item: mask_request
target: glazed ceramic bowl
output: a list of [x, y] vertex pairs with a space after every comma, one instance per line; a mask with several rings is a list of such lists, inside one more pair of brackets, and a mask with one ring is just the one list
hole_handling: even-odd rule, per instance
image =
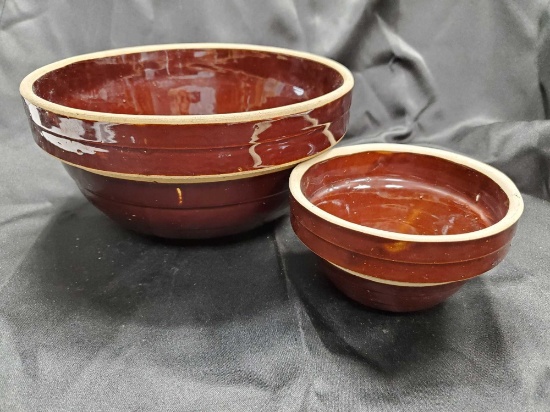
[[57, 62], [36, 70], [22, 81], [20, 89], [34, 138], [41, 148], [64, 163], [83, 192], [94, 204], [114, 219], [139, 231], [168, 237], [211, 236], [235, 233], [280, 214], [284, 207], [287, 185], [283, 183], [294, 165], [329, 149], [341, 139], [347, 129], [353, 77], [345, 67], [329, 59], [306, 53], [270, 47], [228, 44], [179, 44], [121, 49], [79, 56]]
[[493, 167], [467, 157], [443, 150], [399, 144], [366, 144], [335, 149], [296, 167], [290, 177], [292, 228], [305, 245], [323, 259], [324, 272], [333, 283], [349, 297], [371, 307], [393, 311], [408, 311], [424, 309], [440, 303], [460, 288], [465, 281], [481, 274], [496, 266], [508, 252], [523, 206], [522, 197], [511, 180]]

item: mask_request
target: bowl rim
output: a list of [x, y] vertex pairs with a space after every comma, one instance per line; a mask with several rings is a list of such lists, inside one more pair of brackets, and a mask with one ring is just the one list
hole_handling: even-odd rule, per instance
[[[382, 143], [367, 143], [336, 148], [326, 153], [300, 164], [292, 171], [289, 181], [290, 192], [294, 199], [311, 213], [330, 223], [356, 232], [397, 241], [427, 243], [460, 242], [480, 239], [492, 236], [504, 231], [514, 225], [520, 217], [524, 208], [523, 198], [516, 186], [510, 178], [495, 168], [478, 160], [451, 151], [408, 144]], [[483, 174], [498, 184], [508, 197], [509, 205], [506, 215], [498, 222], [488, 227], [475, 231], [466, 233], [446, 235], [421, 235], [407, 234], [387, 231], [357, 224], [338, 217], [327, 212], [316, 206], [307, 199], [300, 187], [303, 175], [314, 165], [333, 158], [365, 152], [378, 152], [411, 153], [438, 157], [473, 169]]]
[[[61, 115], [84, 120], [97, 121], [120, 124], [154, 124], [175, 125], [198, 124], [227, 123], [238, 123], [271, 119], [308, 112], [325, 105], [342, 97], [352, 90], [354, 83], [354, 79], [351, 71], [341, 64], [329, 58], [306, 52], [277, 47], [234, 43], [176, 43], [120, 48], [79, 55], [68, 58], [40, 67], [29, 74], [21, 81], [19, 90], [22, 97], [28, 102], [45, 110]], [[78, 109], [56, 103], [51, 102], [36, 95], [33, 90], [33, 84], [41, 77], [52, 71], [77, 62], [121, 55], [178, 49], [226, 49], [258, 51], [301, 58], [322, 64], [336, 71], [342, 77], [343, 81], [341, 85], [333, 91], [305, 101], [277, 107], [245, 112], [198, 115], [147, 115], [111, 113]]]

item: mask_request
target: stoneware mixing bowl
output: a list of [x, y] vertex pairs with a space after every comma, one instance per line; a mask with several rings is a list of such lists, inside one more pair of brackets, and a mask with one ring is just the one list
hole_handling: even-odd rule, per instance
[[523, 206], [522, 197], [511, 180], [493, 167], [467, 157], [443, 150], [399, 144], [367, 144], [336, 149], [295, 167], [290, 178], [292, 228], [304, 244], [323, 259], [321, 267], [330, 280], [347, 296], [368, 306], [389, 311], [410, 311], [424, 309], [440, 303], [459, 289], [465, 281], [481, 274], [496, 266], [508, 252]]
[[341, 139], [347, 129], [353, 77], [345, 67], [329, 59], [307, 53], [269, 47], [228, 44], [178, 44], [120, 49], [74, 57], [54, 63], [34, 71], [21, 82], [20, 90], [35, 141], [45, 151], [63, 162], [85, 196], [100, 209], [118, 222], [137, 231], [165, 237], [207, 237], [231, 234], [254, 227], [281, 214], [284, 209], [288, 193], [287, 179], [293, 165], [327, 150]]

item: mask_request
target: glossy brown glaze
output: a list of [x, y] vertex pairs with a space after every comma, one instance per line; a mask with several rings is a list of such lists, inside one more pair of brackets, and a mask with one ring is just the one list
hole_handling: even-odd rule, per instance
[[254, 228], [285, 213], [288, 203], [288, 179], [290, 169], [245, 179], [195, 184], [164, 184], [117, 179], [100, 175], [66, 165], [67, 170], [87, 199], [108, 216], [124, 227], [142, 233], [167, 238], [188, 238], [192, 239], [216, 237], [235, 234]]
[[113, 50], [69, 58], [36, 70], [22, 81], [20, 88], [34, 140], [44, 151], [63, 161], [85, 196], [103, 212], [125, 226], [143, 233], [176, 238], [202, 238], [239, 233], [281, 215], [287, 203], [287, 178], [293, 165], [326, 151], [342, 138], [348, 125], [353, 77], [345, 67], [329, 59], [302, 52], [271, 47], [229, 44], [175, 44]]
[[[295, 55], [282, 49], [243, 49], [209, 45], [204, 47], [164, 48], [157, 50], [111, 52], [107, 57], [82, 57], [54, 69], [32, 74], [21, 85], [25, 106], [35, 141], [48, 153], [68, 163], [100, 171], [129, 174], [175, 176], [196, 176], [235, 173], [294, 163], [324, 151], [338, 142], [345, 133], [349, 119], [352, 77], [344, 78], [345, 69], [337, 69], [308, 55]], [[324, 98], [335, 92], [334, 98]]]
[[508, 198], [501, 188], [488, 177], [471, 168], [432, 156], [409, 153], [366, 152], [332, 159], [312, 166], [303, 176], [301, 187], [309, 201], [329, 213], [351, 222], [381, 230], [418, 235], [443, 235], [473, 232], [492, 225], [504, 217], [508, 209]]
[[[465, 280], [479, 275], [493, 268], [504, 258], [510, 248], [511, 238], [506, 237], [506, 242], [501, 248], [495, 248], [490, 241], [483, 241], [482, 245], [490, 245], [495, 249], [487, 254], [481, 253], [472, 245], [464, 245], [471, 251], [467, 259], [461, 260], [456, 254], [452, 255], [454, 250], [465, 252], [457, 245], [446, 247], [440, 244], [432, 249], [430, 244], [383, 242], [371, 247], [367, 246], [361, 251], [359, 246], [368, 244], [360, 239], [353, 246], [353, 250], [346, 244], [337, 239], [334, 244], [321, 236], [316, 228], [307, 228], [297, 216], [296, 202], [291, 201], [291, 220], [294, 231], [303, 242], [315, 253], [321, 257], [353, 271], [373, 277], [400, 282], [423, 283], [439, 283]], [[413, 256], [418, 249], [430, 258], [422, 263], [407, 258], [407, 252]], [[331, 231], [331, 238], [338, 237], [338, 231]], [[399, 255], [400, 260], [392, 259], [392, 254]]]
[[119, 55], [76, 62], [53, 71], [37, 80], [33, 85], [34, 91], [39, 97], [58, 104], [78, 109], [100, 112], [145, 115], [200, 115], [245, 112], [283, 106], [315, 98], [334, 90], [342, 84], [343, 79], [336, 71], [324, 65], [297, 57], [267, 52], [232, 49], [170, 49]]
[[504, 248], [508, 247], [515, 232], [515, 225], [486, 238], [468, 240], [457, 242], [438, 242], [436, 237], [429, 241], [419, 242], [415, 241], [397, 240], [379, 235], [374, 235], [362, 233], [331, 223], [310, 212], [291, 197], [291, 209], [293, 213], [299, 220], [301, 225], [313, 232], [319, 237], [334, 245], [339, 245], [352, 253], [391, 261], [424, 264], [437, 264], [458, 262], [471, 260], [494, 253]]
[[382, 309], [398, 311], [416, 310], [437, 304], [455, 291], [463, 282], [495, 267], [507, 255], [523, 206], [521, 196], [510, 179], [489, 166], [450, 152], [404, 145], [372, 144], [337, 149], [299, 166], [291, 174], [291, 223], [296, 234], [310, 250], [329, 263], [326, 274], [345, 294], [367, 305]]
[[[495, 223], [504, 217], [508, 209], [508, 197], [493, 180], [474, 169], [436, 157], [410, 153], [363, 152], [347, 156], [337, 157], [312, 165], [302, 177], [301, 190], [310, 202], [331, 214], [351, 222], [391, 232], [425, 235], [444, 235], [477, 231]], [[515, 225], [490, 237], [457, 242], [438, 242], [436, 237], [430, 242], [410, 242], [357, 232], [334, 224], [310, 212], [291, 197], [291, 208], [295, 230], [310, 243], [317, 254], [337, 264], [366, 275], [404, 282], [418, 282], [437, 283], [468, 279], [490, 269], [503, 258], [508, 249], [515, 230]]]
[[[319, 153], [329, 148], [343, 137], [348, 124], [350, 97], [342, 101], [325, 105], [309, 114], [261, 122], [249, 122], [229, 124], [175, 125], [154, 125], [100, 124], [92, 121], [70, 119], [38, 108], [33, 108], [35, 114], [31, 115], [27, 105], [28, 119], [39, 119], [30, 123], [34, 139], [43, 150], [64, 161], [96, 170], [132, 174], [175, 176], [194, 176], [236, 173], [292, 163]], [[71, 131], [72, 126], [78, 131]]]
[[348, 297], [366, 306], [381, 310], [395, 312], [407, 312], [423, 310], [433, 307], [441, 303], [455, 293], [463, 286], [464, 282], [455, 282], [432, 286], [416, 287], [410, 287], [386, 284], [377, 282], [356, 276], [321, 259], [320, 269], [337, 288]]

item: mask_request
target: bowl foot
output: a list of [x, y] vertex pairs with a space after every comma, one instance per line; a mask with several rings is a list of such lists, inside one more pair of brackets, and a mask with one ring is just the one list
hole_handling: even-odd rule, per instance
[[117, 179], [89, 172], [85, 170], [66, 165], [66, 168], [86, 198], [103, 213], [122, 226], [139, 233], [165, 238], [178, 239], [200, 239], [220, 237], [239, 234], [256, 228], [283, 215], [288, 209], [288, 179], [290, 169], [244, 179], [192, 184], [168, 184]]
[[382, 283], [374, 281], [354, 275], [324, 260], [321, 260], [321, 270], [334, 285], [338, 289], [348, 297], [353, 300], [368, 307], [380, 310], [394, 312], [412, 312], [431, 308], [441, 303], [460, 289], [465, 281], [448, 283], [431, 286], [404, 286]]
[[286, 204], [287, 194], [283, 193], [266, 202], [253, 202], [249, 204], [231, 205], [215, 208], [204, 208], [197, 210], [149, 208], [112, 202], [86, 193], [86, 196], [90, 202], [110, 218], [124, 228], [143, 234], [172, 239], [208, 239], [240, 234], [254, 229], [283, 215], [287, 210]]

